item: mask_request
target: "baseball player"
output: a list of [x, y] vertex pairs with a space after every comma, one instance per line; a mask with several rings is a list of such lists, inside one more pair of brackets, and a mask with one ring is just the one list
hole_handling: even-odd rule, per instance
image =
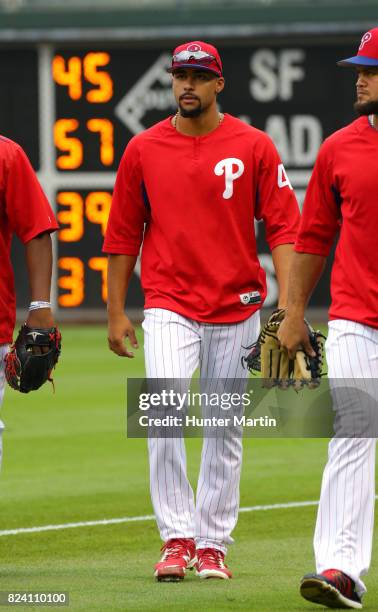
[[[4, 360], [11, 342], [15, 323], [16, 305], [12, 264], [10, 258], [10, 250], [13, 233], [17, 235], [25, 245], [25, 259], [30, 287], [31, 301], [28, 317], [26, 322], [29, 327], [44, 329], [53, 327], [50, 299], [50, 290], [52, 266], [52, 253], [50, 233], [58, 228], [56, 221], [27, 156], [19, 145], [0, 135], [0, 257], [1, 261], [0, 288], [0, 407], [3, 399], [5, 378], [4, 373]], [[4, 426], [0, 420], [0, 458], [1, 460], [2, 443], [1, 439]]]
[[[378, 192], [378, 173], [375, 166], [378, 142], [378, 27], [363, 35], [357, 55], [341, 61], [338, 65], [354, 67], [357, 73], [357, 101], [354, 108], [361, 117], [328, 138], [321, 147], [307, 192], [291, 270], [287, 315], [279, 334], [282, 345], [292, 354], [301, 343], [311, 353], [303, 320], [305, 307], [312, 291], [321, 274], [335, 236], [339, 231], [339, 236], [331, 278], [332, 301], [326, 350], [331, 388], [336, 388], [338, 379], [378, 379], [378, 261], [377, 257], [378, 211], [376, 196]], [[361, 598], [366, 589], [361, 577], [368, 571], [371, 555], [374, 507], [375, 438], [334, 437], [329, 444], [328, 462], [324, 471], [314, 541], [317, 574], [309, 574], [302, 579], [301, 594], [307, 599], [325, 606], [355, 609], [362, 609]], [[334, 392], [334, 407], [341, 425], [347, 411], [342, 411]], [[354, 407], [361, 418], [361, 403]]]
[[[181, 44], [174, 50], [171, 68], [173, 93], [178, 106], [178, 112], [130, 140], [119, 167], [103, 250], [109, 254], [108, 284], [109, 346], [119, 356], [133, 357], [133, 353], [124, 342], [126, 337], [134, 349], [138, 347], [133, 327], [124, 310], [127, 287], [143, 240], [141, 278], [145, 296], [144, 345], [147, 377], [152, 378], [190, 380], [199, 364], [201, 380], [229, 379], [231, 389], [247, 375], [240, 362], [246, 346], [257, 339], [259, 328], [259, 312], [266, 295], [265, 275], [257, 258], [254, 218], [264, 220], [280, 289], [280, 304], [286, 304], [288, 270], [299, 219], [298, 206], [290, 183], [276, 149], [267, 135], [230, 115], [218, 112], [216, 101], [225, 84], [219, 53], [214, 46], [200, 41]], [[242, 445], [239, 437], [225, 434], [224, 438], [208, 437], [204, 438], [196, 500], [186, 474], [185, 444], [182, 438], [148, 438], [152, 502], [163, 544], [161, 561], [154, 568], [158, 581], [175, 581], [184, 578], [186, 569], [195, 565], [199, 578], [232, 578], [224, 559], [238, 515]]]

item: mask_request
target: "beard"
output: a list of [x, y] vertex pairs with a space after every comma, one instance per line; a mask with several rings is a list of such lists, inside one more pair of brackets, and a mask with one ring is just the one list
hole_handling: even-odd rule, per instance
[[371, 100], [373, 101], [363, 102], [355, 102], [354, 106], [354, 110], [360, 115], [372, 115], [370, 114], [378, 115], [378, 100]]
[[200, 116], [204, 110], [200, 102], [199, 101], [199, 105], [195, 108], [188, 110], [182, 107], [182, 106], [179, 102], [179, 106], [180, 114], [183, 118], [196, 118]]

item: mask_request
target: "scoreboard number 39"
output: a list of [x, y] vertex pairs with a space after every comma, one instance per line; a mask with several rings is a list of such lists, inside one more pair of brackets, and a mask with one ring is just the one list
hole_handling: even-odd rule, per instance
[[[58, 262], [58, 287], [60, 291], [58, 298], [59, 307], [80, 307], [85, 301], [87, 291], [92, 294], [91, 287], [101, 293], [101, 299], [103, 303], [107, 301], [107, 258], [100, 254], [102, 242], [106, 228], [111, 202], [111, 192], [105, 191], [82, 192], [76, 191], [59, 191], [57, 195], [57, 216], [60, 227], [58, 234], [59, 251]], [[100, 252], [94, 256], [87, 256], [94, 250]]]

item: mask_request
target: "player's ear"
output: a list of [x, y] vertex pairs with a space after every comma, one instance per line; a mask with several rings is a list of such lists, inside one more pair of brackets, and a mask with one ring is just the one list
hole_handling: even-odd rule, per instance
[[218, 79], [217, 77], [216, 88], [216, 94], [218, 94], [223, 90], [225, 85], [225, 81], [224, 77], [219, 77]]

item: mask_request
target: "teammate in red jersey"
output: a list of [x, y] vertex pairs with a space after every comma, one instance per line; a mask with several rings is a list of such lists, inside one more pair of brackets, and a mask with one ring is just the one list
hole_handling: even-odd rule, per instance
[[[0, 136], [0, 257], [1, 263], [0, 286], [0, 406], [3, 399], [5, 382], [4, 369], [4, 359], [12, 339], [15, 324], [16, 306], [13, 272], [10, 256], [10, 250], [13, 233], [17, 235], [25, 245], [25, 258], [29, 281], [32, 304], [26, 323], [29, 327], [48, 328], [54, 325], [50, 304], [50, 291], [52, 264], [52, 253], [50, 233], [58, 228], [55, 218], [28, 159], [21, 147], [7, 138]], [[4, 425], [0, 420], [0, 456], [2, 447], [1, 436]]]
[[[145, 295], [144, 335], [147, 378], [174, 379], [185, 384], [200, 365], [202, 391], [209, 389], [209, 379], [229, 381], [227, 391], [240, 391], [245, 386], [246, 372], [240, 362], [247, 346], [256, 340], [259, 332], [259, 312], [266, 295], [265, 273], [258, 262], [254, 229], [254, 218], [264, 220], [280, 290], [279, 306], [286, 305], [288, 271], [299, 219], [299, 211], [292, 188], [276, 149], [267, 135], [230, 115], [218, 112], [216, 101], [225, 84], [220, 56], [216, 48], [199, 40], [178, 46], [174, 51], [171, 69], [173, 90], [179, 112], [131, 139], [119, 167], [103, 250], [109, 254], [108, 286], [109, 346], [119, 356], [133, 357], [125, 338], [136, 348], [137, 343], [133, 327], [124, 310], [127, 288], [143, 239], [141, 279]], [[226, 432], [222, 437], [205, 437], [195, 503], [192, 489], [187, 478], [185, 446], [182, 438], [149, 438], [151, 494], [160, 534], [164, 542], [162, 559], [155, 567], [156, 579], [171, 581], [183, 579], [187, 568], [196, 564], [197, 576], [230, 579], [231, 573], [223, 561], [238, 516], [240, 472], [242, 448], [240, 434]]]
[[329, 333], [326, 345], [328, 370], [336, 414], [336, 437], [330, 442], [328, 462], [324, 472], [314, 542], [317, 574], [306, 575], [302, 580], [301, 593], [307, 599], [328, 607], [361, 608], [361, 596], [366, 590], [361, 578], [369, 569], [371, 555], [375, 493], [374, 473], [376, 440], [371, 437], [338, 437], [338, 427], [342, 426], [348, 413], [354, 416], [354, 423], [360, 423], [366, 406], [362, 394], [348, 393], [348, 404], [343, 403], [343, 394], [336, 391], [340, 385], [336, 379], [349, 379], [349, 386], [366, 390], [378, 375], [378, 259], [377, 255], [378, 215], [377, 197], [378, 189], [377, 155], [378, 139], [378, 27], [364, 34], [357, 55], [338, 63], [343, 66], [353, 66], [357, 72], [357, 101], [354, 108], [362, 116], [326, 140], [320, 150], [306, 196], [291, 272], [287, 314], [279, 335], [282, 344], [292, 353], [301, 343], [308, 346], [303, 321], [304, 311], [310, 295], [321, 274], [335, 236], [339, 234], [331, 280], [332, 301], [329, 313]]

